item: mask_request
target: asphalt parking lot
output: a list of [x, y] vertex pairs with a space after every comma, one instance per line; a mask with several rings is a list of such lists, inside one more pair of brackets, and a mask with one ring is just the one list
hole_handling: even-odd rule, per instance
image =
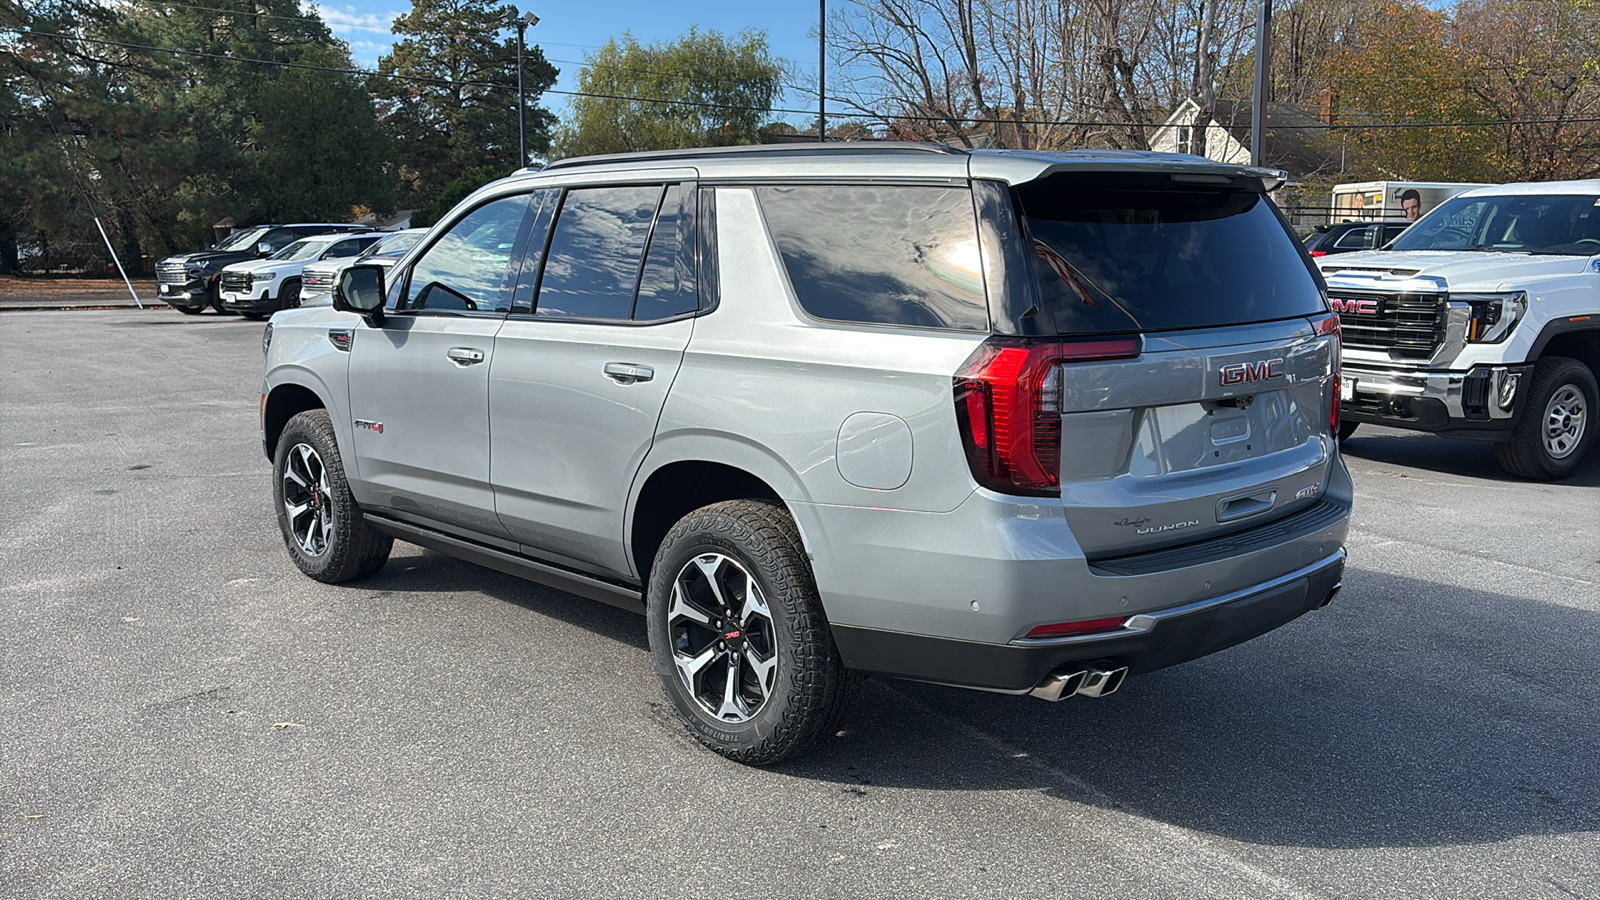
[[839, 734], [791, 765], [749, 770], [703, 751], [674, 721], [654, 677], [640, 618], [401, 543], [378, 576], [339, 588], [306, 580], [286, 557], [270, 510], [269, 467], [257, 440], [261, 326], [234, 318], [113, 310], [0, 314], [0, 898], [283, 897], [1600, 897], [1600, 455], [1567, 483], [1537, 486], [1502, 477], [1489, 447], [1366, 427], [1346, 444], [1358, 494], [1345, 590], [1333, 605], [1257, 640], [1191, 664], [1131, 680], [1114, 697], [1057, 703], [877, 679], [864, 683]]

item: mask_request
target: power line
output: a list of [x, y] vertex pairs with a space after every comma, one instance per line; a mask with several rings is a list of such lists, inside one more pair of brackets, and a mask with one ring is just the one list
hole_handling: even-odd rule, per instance
[[[18, 28], [19, 34], [234, 62], [257, 64], [367, 77], [381, 77], [447, 87], [479, 87], [504, 89], [510, 86], [497, 82], [469, 80], [455, 81], [351, 68], [259, 59], [43, 32]], [[1267, 125], [1266, 131], [1305, 130], [1355, 131], [1375, 129], [1498, 127], [1547, 124], [1559, 125], [1600, 123], [1600, 116], [1563, 118], [1539, 118], [1483, 121], [1333, 124]], [[974, 118], [958, 116], [887, 115], [872, 111], [860, 111], [859, 115], [885, 122], [904, 121], [939, 123], [955, 122], [961, 125], [1021, 125], [1039, 127], [1105, 127], [1116, 123], [1083, 121], [1009, 118]], [[605, 93], [548, 89], [542, 93], [576, 97], [736, 111], [777, 113], [810, 116], [815, 111], [775, 107], [760, 107], [702, 101], [639, 97]]]

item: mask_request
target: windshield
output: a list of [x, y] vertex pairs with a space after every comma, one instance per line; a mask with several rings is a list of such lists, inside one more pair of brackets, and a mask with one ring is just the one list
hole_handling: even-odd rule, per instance
[[265, 226], [236, 232], [217, 244], [213, 249], [221, 251], [233, 251], [253, 249], [258, 240], [265, 235], [268, 230]]
[[1036, 277], [1040, 295], [1061, 334], [1203, 328], [1318, 314], [1323, 308], [1319, 286], [1301, 247], [1268, 200], [1259, 191], [1172, 181], [1164, 176], [1098, 174], [1090, 176], [1059, 175], [1015, 189], [1033, 237]]
[[422, 236], [422, 232], [414, 233], [406, 233], [402, 232], [388, 236], [371, 245], [361, 254], [361, 259], [382, 256], [397, 256], [402, 255], [416, 244]]
[[1589, 195], [1511, 195], [1479, 197], [1455, 196], [1425, 216], [1388, 248], [1400, 251], [1452, 251], [1467, 250], [1548, 255], [1592, 255], [1600, 253], [1600, 197]]
[[278, 261], [293, 261], [313, 259], [323, 249], [327, 246], [328, 241], [319, 239], [302, 239], [288, 245], [269, 258]]

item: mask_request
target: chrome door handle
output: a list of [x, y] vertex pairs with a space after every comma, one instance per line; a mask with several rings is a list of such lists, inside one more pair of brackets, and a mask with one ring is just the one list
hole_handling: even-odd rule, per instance
[[484, 352], [478, 349], [457, 347], [448, 349], [446, 356], [453, 362], [463, 367], [482, 362], [485, 358]]
[[650, 366], [613, 362], [604, 365], [603, 370], [606, 375], [618, 383], [623, 385], [652, 380], [654, 373]]

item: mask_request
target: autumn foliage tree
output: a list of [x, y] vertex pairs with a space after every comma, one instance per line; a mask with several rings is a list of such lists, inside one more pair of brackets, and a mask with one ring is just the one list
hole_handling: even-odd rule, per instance
[[1600, 172], [1600, 104], [1600, 5], [1590, 0], [1469, 0], [1456, 8], [1454, 34], [1467, 68], [1473, 75], [1468, 84], [1470, 96], [1485, 119], [1511, 123], [1491, 130], [1490, 162], [1494, 169], [1525, 180], [1591, 177]]
[[1464, 52], [1456, 41], [1449, 15], [1415, 0], [1399, 0], [1346, 37], [1333, 59], [1340, 105], [1368, 176], [1418, 180], [1471, 181], [1492, 179], [1494, 169], [1488, 159], [1491, 138], [1482, 128], [1454, 127], [1449, 123], [1477, 122], [1484, 116], [1480, 104], [1467, 87], [1470, 74], [1463, 66]]

